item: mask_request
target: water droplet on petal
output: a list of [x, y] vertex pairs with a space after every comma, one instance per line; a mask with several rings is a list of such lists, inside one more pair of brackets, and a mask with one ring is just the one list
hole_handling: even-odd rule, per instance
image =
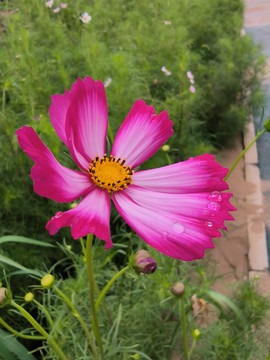
[[169, 236], [168, 232], [163, 232], [162, 235], [163, 239], [166, 239], [164, 240], [168, 239], [168, 234]]
[[217, 191], [212, 192], [208, 197], [208, 200], [219, 203], [220, 202], [222, 201], [222, 195]]
[[176, 222], [172, 224], [172, 228], [175, 233], [180, 234], [184, 232], [184, 227], [181, 223], [177, 222]]
[[56, 211], [55, 218], [57, 219], [61, 217], [62, 217], [63, 213], [59, 211], [57, 213]]
[[205, 224], [208, 228], [212, 228], [213, 226], [213, 222], [209, 221], [206, 221]]
[[208, 204], [207, 202], [207, 207], [209, 210], [213, 210], [215, 211], [220, 210], [221, 206], [216, 202], [209, 202]]

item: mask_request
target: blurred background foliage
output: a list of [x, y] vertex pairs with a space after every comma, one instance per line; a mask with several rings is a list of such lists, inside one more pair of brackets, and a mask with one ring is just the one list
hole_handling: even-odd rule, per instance
[[[108, 78], [113, 79], [106, 89], [108, 103], [109, 121], [114, 134], [136, 100], [140, 98], [154, 106], [157, 112], [167, 110], [174, 125], [175, 134], [169, 140], [171, 158], [177, 161], [206, 152], [214, 152], [243, 130], [252, 110], [256, 111], [263, 102], [263, 96], [260, 90], [260, 76], [264, 66], [264, 58], [249, 36], [240, 35], [243, 24], [243, 3], [239, 0], [161, 0], [151, 1], [137, 0], [93, 1], [81, 0], [67, 1], [67, 7], [54, 14], [53, 9], [61, 3], [55, 0], [52, 8], [45, 6], [45, 1], [35, 0], [11, 0], [0, 3], [0, 90], [1, 102], [0, 125], [0, 235], [18, 234], [51, 242], [62, 241], [63, 237], [69, 238], [70, 229], [62, 230], [52, 239], [45, 229], [45, 224], [56, 211], [69, 209], [69, 204], [56, 204], [52, 201], [38, 196], [32, 191], [32, 181], [28, 176], [33, 162], [19, 149], [14, 131], [23, 125], [32, 126], [62, 164], [71, 167], [75, 166], [66, 154], [67, 150], [57, 137], [51, 125], [48, 113], [51, 95], [64, 93], [78, 77], [88, 76], [104, 81]], [[5, 246], [5, 253], [23, 261], [27, 258], [28, 267], [45, 262], [48, 267], [60, 256], [57, 251], [48, 249], [41, 252], [29, 246], [26, 253], [18, 246]], [[143, 166], [150, 167], [166, 165], [167, 161], [164, 152], [160, 151]], [[115, 240], [121, 238], [121, 220], [112, 214], [112, 233], [117, 234]], [[88, 12], [93, 18], [88, 24], [79, 20], [83, 12]], [[190, 92], [190, 82], [187, 76], [188, 71], [193, 72], [195, 93]], [[163, 65], [171, 72], [170, 77], [160, 70]]]

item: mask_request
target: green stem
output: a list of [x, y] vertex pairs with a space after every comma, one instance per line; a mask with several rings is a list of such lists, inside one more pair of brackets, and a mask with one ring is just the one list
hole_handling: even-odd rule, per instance
[[64, 354], [60, 348], [57, 344], [53, 339], [35, 319], [22, 307], [19, 305], [13, 300], [11, 300], [10, 305], [16, 308], [30, 323], [40, 334], [44, 336], [48, 343], [52, 348], [58, 355], [60, 360], [67, 360], [66, 356]]
[[0, 317], [0, 324], [1, 324], [10, 332], [18, 337], [25, 338], [25, 339], [38, 340], [44, 340], [47, 339], [43, 336], [38, 336], [26, 335], [21, 333], [17, 331], [11, 327]]
[[110, 126], [108, 122], [108, 129], [107, 127], [108, 131], [107, 129], [109, 137], [112, 145], [114, 141], [114, 139], [113, 134]]
[[83, 255], [86, 256], [86, 251], [84, 243], [83, 238], [80, 238], [80, 242], [82, 249]]
[[197, 341], [198, 340], [193, 338], [193, 341], [190, 349], [188, 355], [190, 360], [191, 356], [191, 355], [194, 349], [197, 342]]
[[67, 305], [72, 311], [73, 315], [77, 318], [86, 334], [90, 347], [94, 357], [94, 359], [98, 359], [94, 343], [93, 342], [91, 334], [87, 327], [86, 323], [84, 321], [78, 312], [75, 307], [64, 293], [56, 287], [54, 285], [53, 288], [64, 301]]
[[107, 284], [103, 289], [100, 294], [97, 300], [95, 306], [97, 312], [99, 305], [106, 293], [114, 282], [116, 281], [118, 277], [120, 277], [123, 273], [129, 269], [129, 266], [126, 266], [126, 267], [119, 271]]
[[35, 304], [40, 308], [45, 315], [47, 320], [51, 327], [52, 330], [54, 326], [54, 323], [49, 313], [45, 307], [40, 303], [36, 300], [35, 299], [33, 300], [34, 304]]
[[166, 151], [165, 154], [167, 161], [169, 165], [173, 163], [172, 162], [168, 153]]
[[188, 348], [187, 339], [187, 329], [186, 318], [184, 302], [183, 297], [181, 297], [180, 301], [181, 305], [181, 309], [182, 325], [183, 337], [183, 341], [184, 355], [186, 360], [189, 360]]
[[225, 175], [224, 180], [228, 180], [227, 179], [236, 166], [240, 160], [245, 154], [250, 147], [257, 141], [260, 136], [266, 132], [266, 129], [261, 130], [263, 131], [258, 132], [256, 136], [251, 142], [241, 153], [237, 158], [235, 162], [233, 164], [226, 176]]
[[104, 356], [102, 344], [102, 340], [100, 334], [97, 315], [95, 305], [94, 293], [95, 285], [93, 270], [92, 261], [92, 246], [93, 234], [89, 234], [87, 237], [86, 248], [86, 260], [87, 266], [88, 276], [90, 291], [90, 303], [92, 315], [93, 331], [100, 351], [101, 359], [104, 360]]

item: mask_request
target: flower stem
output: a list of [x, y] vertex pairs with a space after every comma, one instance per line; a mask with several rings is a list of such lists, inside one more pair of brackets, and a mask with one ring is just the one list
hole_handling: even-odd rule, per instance
[[172, 162], [168, 153], [166, 152], [165, 151], [166, 160], [167, 158], [168, 165], [172, 164]]
[[54, 285], [53, 288], [64, 301], [67, 305], [72, 311], [75, 318], [76, 317], [77, 318], [86, 334], [89, 344], [95, 360], [97, 360], [98, 359], [94, 343], [93, 342], [91, 334], [84, 321], [78, 312], [75, 307], [64, 293], [56, 287]]
[[19, 305], [13, 300], [11, 300], [10, 305], [16, 308], [30, 323], [40, 334], [44, 336], [48, 343], [59, 357], [60, 360], [67, 360], [66, 356], [64, 354], [60, 348], [57, 344], [53, 339], [37, 321], [22, 307]]
[[86, 251], [84, 243], [83, 238], [80, 238], [80, 242], [83, 254], [83, 256], [86, 256]]
[[51, 329], [53, 329], [54, 325], [54, 323], [49, 313], [45, 307], [40, 303], [36, 300], [34, 299], [33, 301], [35, 305], [37, 305], [42, 311], [45, 315], [47, 320], [50, 325]]
[[25, 338], [25, 339], [38, 340], [44, 340], [47, 338], [44, 336], [36, 336], [23, 334], [17, 331], [10, 326], [0, 317], [0, 324], [1, 324], [10, 332], [18, 337]]
[[253, 140], [250, 143], [241, 153], [237, 158], [230, 169], [226, 176], [225, 175], [224, 180], [228, 180], [227, 179], [236, 166], [240, 160], [245, 154], [250, 147], [257, 141], [260, 136], [266, 132], [266, 129], [264, 129], [262, 130], [257, 132], [257, 134]]
[[129, 266], [126, 266], [126, 267], [119, 271], [107, 284], [103, 289], [100, 294], [97, 300], [95, 306], [97, 312], [100, 303], [108, 290], [111, 286], [117, 279], [119, 277], [126, 271], [129, 269]]
[[86, 260], [87, 266], [88, 276], [90, 291], [90, 303], [92, 315], [93, 331], [100, 351], [101, 359], [104, 360], [104, 355], [103, 351], [102, 340], [100, 334], [97, 315], [95, 305], [94, 293], [95, 285], [93, 270], [92, 261], [92, 246], [93, 234], [89, 234], [88, 236], [87, 234], [86, 251]]
[[187, 331], [186, 316], [185, 311], [184, 300], [182, 296], [180, 299], [181, 310], [182, 324], [183, 338], [183, 342], [184, 354], [185, 360], [189, 360], [188, 346], [187, 341]]
[[109, 123], [108, 122], [108, 126], [107, 130], [108, 128], [108, 134], [112, 145], [114, 141], [114, 139], [113, 134]]

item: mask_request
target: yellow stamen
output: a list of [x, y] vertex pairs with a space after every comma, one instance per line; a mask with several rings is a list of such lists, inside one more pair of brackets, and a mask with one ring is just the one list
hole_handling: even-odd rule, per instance
[[89, 173], [92, 179], [99, 187], [107, 189], [109, 193], [116, 191], [121, 190], [132, 184], [132, 179], [131, 177], [134, 172], [130, 169], [132, 168], [125, 165], [125, 159], [121, 160], [121, 158], [116, 159], [115, 157], [111, 155], [107, 158], [106, 154], [100, 159], [98, 155], [93, 159], [88, 170]]

